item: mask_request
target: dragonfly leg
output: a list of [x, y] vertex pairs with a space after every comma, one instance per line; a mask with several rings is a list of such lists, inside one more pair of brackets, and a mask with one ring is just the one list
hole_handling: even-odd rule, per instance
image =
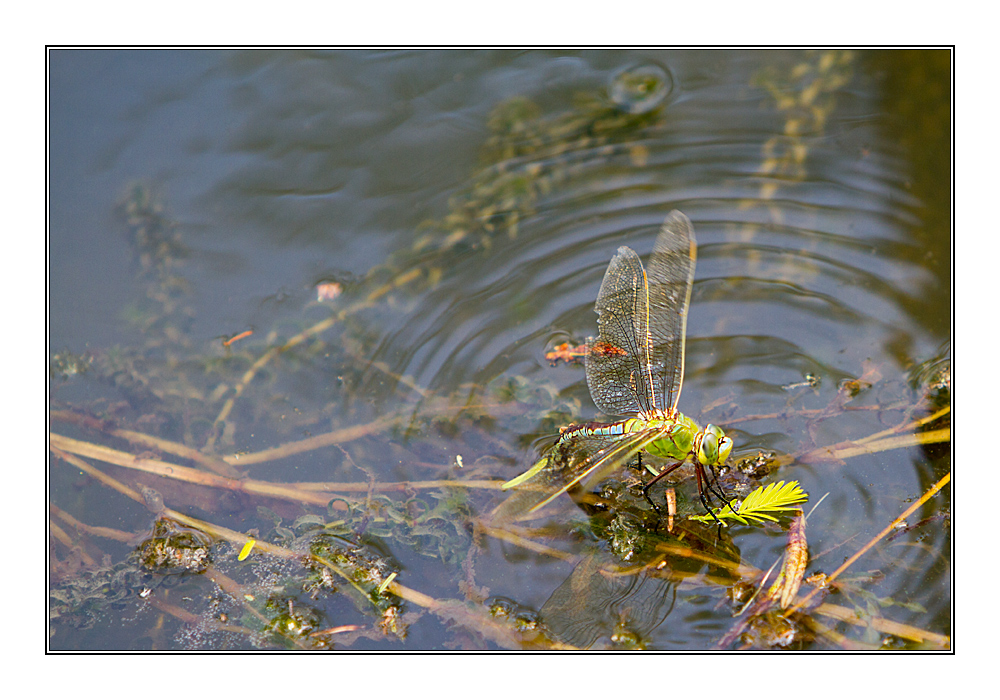
[[724, 490], [719, 483], [718, 476], [714, 469], [713, 470], [710, 466], [715, 484], [715, 489], [712, 491], [711, 481], [709, 481], [709, 488], [713, 494], [720, 498], [721, 501], [725, 503], [734, 514], [736, 514], [736, 510], [732, 505], [732, 500], [726, 495]]
[[681, 466], [684, 462], [679, 462], [669, 467], [664, 469], [650, 480], [642, 489], [642, 493], [646, 499], [658, 514], [660, 513], [660, 509], [651, 498], [649, 494], [651, 488], [660, 480]]
[[[718, 477], [714, 470], [710, 467], [712, 478], [705, 476], [705, 483], [710, 495], [714, 495], [723, 503], [736, 515], [736, 511], [732, 505], [732, 499], [727, 497], [718, 481]], [[715, 517], [710, 508], [708, 508], [701, 490], [701, 482], [703, 465], [698, 464], [697, 467], [699, 486], [699, 492], [702, 497], [702, 501], [709, 513]]]
[[703, 475], [703, 467], [700, 463], [696, 462], [695, 466], [695, 470], [700, 499], [703, 506], [706, 510], [722, 528], [723, 523], [713, 511], [709, 505], [706, 498], [703, 486], [703, 481], [708, 483], [711, 495], [711, 482], [708, 477]]
[[[700, 501], [708, 513], [721, 525], [724, 525], [715, 514], [710, 506], [706, 497], [706, 488], [709, 495], [717, 497], [735, 513], [736, 512], [731, 503], [717, 483], [713, 486], [713, 480], [704, 474], [704, 466], [695, 460], [695, 471]], [[657, 482], [681, 466], [684, 462], [679, 462], [663, 470], [647, 483], [642, 490], [644, 496], [657, 513], [660, 514], [660, 509], [650, 496], [650, 490]], [[713, 477], [716, 477], [713, 470]]]

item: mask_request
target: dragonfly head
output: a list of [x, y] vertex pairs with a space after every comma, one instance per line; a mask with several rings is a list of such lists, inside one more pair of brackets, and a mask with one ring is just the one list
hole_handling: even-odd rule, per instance
[[712, 424], [708, 424], [702, 434], [702, 439], [698, 445], [697, 454], [698, 459], [701, 464], [712, 466], [722, 465], [728, 458], [733, 447], [733, 440], [726, 436], [722, 429]]

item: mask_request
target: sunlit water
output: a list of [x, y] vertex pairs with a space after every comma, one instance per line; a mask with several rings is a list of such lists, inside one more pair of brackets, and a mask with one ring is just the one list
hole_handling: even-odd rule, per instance
[[[740, 458], [762, 451], [803, 456], [768, 478], [799, 481], [820, 506], [809, 518], [810, 573], [835, 569], [950, 469], [947, 446], [900, 448], [841, 460], [820, 458], [815, 451], [920, 418], [917, 365], [947, 366], [951, 317], [950, 190], [939, 176], [949, 166], [948, 54], [885, 52], [710, 52], [651, 53], [366, 52], [56, 52], [51, 55], [51, 351], [94, 361], [83, 375], [53, 360], [52, 403], [215, 454], [249, 453], [396, 415], [358, 438], [244, 468], [250, 478], [275, 482], [383, 482], [511, 478], [526, 469], [567, 423], [601, 419], [589, 397], [582, 365], [552, 365], [544, 355], [560, 342], [580, 343], [597, 331], [593, 305], [608, 261], [621, 244], [646, 257], [666, 212], [679, 208], [692, 219], [699, 243], [681, 411], [727, 428]], [[425, 594], [548, 625], [551, 638], [564, 645], [699, 649], [714, 646], [735, 622], [724, 584], [706, 574], [587, 583], [596, 563], [614, 559], [584, 512], [565, 495], [552, 506], [548, 544], [568, 554], [565, 561], [491, 536], [441, 527], [407, 541], [380, 531], [373, 503], [363, 534], [399, 567], [398, 582]], [[934, 634], [950, 634], [950, 507], [947, 489], [844, 575], [852, 588], [829, 601], [879, 614]], [[215, 633], [174, 618], [155, 632], [150, 599], [127, 596], [83, 626], [53, 621], [52, 648], [268, 647], [268, 638]], [[269, 535], [310, 513], [330, 521], [325, 508], [205, 489], [182, 489], [154, 476], [137, 479], [162, 491], [168, 506], [233, 530]], [[153, 525], [150, 512], [53, 459], [51, 502], [83, 523], [143, 535]], [[432, 613], [411, 619], [407, 635], [352, 639], [350, 648], [516, 647], [525, 637], [453, 633]], [[764, 571], [782, 557], [784, 529], [739, 527], [725, 534], [723, 550]], [[335, 324], [267, 363], [247, 384], [223, 421], [216, 421], [243, 374], [270, 349], [345, 308]], [[192, 575], [146, 581], [161, 600], [213, 596], [213, 584]], [[373, 625], [371, 617], [337, 596], [319, 597], [320, 626]], [[496, 489], [461, 490], [468, 530], [504, 498]], [[640, 67], [660, 81], [654, 95], [622, 95], [622, 72]], [[91, 536], [83, 550], [121, 562], [135, 545]], [[53, 421], [55, 433], [143, 452], [76, 424]], [[431, 509], [445, 500], [439, 489], [387, 494]], [[59, 542], [52, 580], [86, 568]], [[215, 564], [239, 579], [231, 545], [219, 545]], [[565, 609], [574, 580], [589, 591], [572, 620]], [[317, 301], [317, 285], [337, 282], [344, 292], [334, 301]], [[868, 644], [903, 645], [885, 635], [854, 632]], [[222, 340], [251, 328], [255, 334], [224, 347]], [[194, 614], [219, 615], [219, 602]]]

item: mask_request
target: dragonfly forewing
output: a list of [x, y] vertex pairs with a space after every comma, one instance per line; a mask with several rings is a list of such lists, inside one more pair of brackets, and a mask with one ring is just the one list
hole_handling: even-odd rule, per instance
[[609, 415], [633, 415], [655, 408], [655, 397], [662, 396], [662, 375], [649, 373], [651, 347], [647, 344], [649, 311], [645, 273], [638, 255], [630, 248], [622, 246], [613, 258], [604, 277], [595, 306], [598, 317], [599, 338], [587, 340], [589, 349], [585, 359], [588, 385], [592, 398], [599, 409]]
[[630, 247], [621, 247], [610, 263], [594, 306], [598, 316], [599, 337], [588, 341], [586, 364], [588, 386], [597, 407], [608, 415], [636, 415], [643, 412], [649, 414], [656, 410], [676, 410], [684, 373], [686, 322], [696, 260], [696, 244], [690, 220], [676, 209], [668, 215], [656, 240], [648, 271], [644, 270], [640, 258]]
[[649, 329], [654, 357], [658, 368], [662, 367], [665, 405], [666, 410], [676, 410], [680, 395], [684, 373], [686, 325], [695, 269], [697, 249], [693, 228], [687, 216], [675, 209], [667, 217], [655, 242], [648, 270], [650, 321]]

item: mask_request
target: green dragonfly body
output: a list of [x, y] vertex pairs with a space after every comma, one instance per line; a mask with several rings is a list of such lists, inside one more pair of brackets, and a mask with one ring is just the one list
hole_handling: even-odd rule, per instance
[[[633, 417], [609, 424], [590, 423], [564, 428], [556, 445], [528, 471], [503, 485], [504, 489], [542, 485], [541, 499], [528, 512], [536, 511], [580, 482], [601, 479], [642, 451], [675, 462], [661, 471], [646, 487], [690, 459], [694, 464], [700, 493], [704, 501], [703, 481], [708, 484], [704, 469], [724, 464], [734, 444], [718, 427], [710, 424], [703, 428], [677, 410], [684, 372], [686, 322], [696, 258], [696, 245], [692, 226], [686, 215], [674, 210], [667, 217], [656, 240], [647, 274], [637, 254], [629, 247], [621, 246], [609, 265], [596, 302], [599, 336], [588, 340], [585, 362], [589, 391], [597, 407], [606, 414]], [[553, 481], [561, 484], [553, 490]], [[567, 474], [565, 464], [572, 464]]]

